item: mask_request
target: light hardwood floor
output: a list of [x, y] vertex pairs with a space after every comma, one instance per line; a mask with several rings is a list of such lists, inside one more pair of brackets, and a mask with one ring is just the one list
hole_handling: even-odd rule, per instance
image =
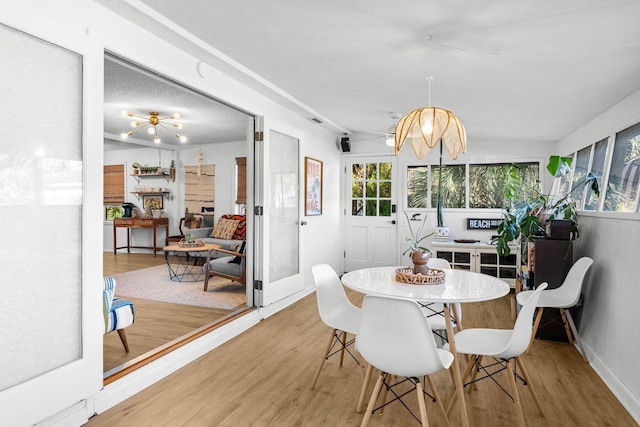
[[[318, 316], [315, 293], [259, 323], [249, 330], [115, 407], [90, 419], [88, 426], [352, 426], [360, 424], [363, 416], [355, 411], [361, 384], [361, 375], [354, 362], [346, 357], [344, 366], [340, 368], [336, 357], [328, 359], [314, 391], [309, 388], [317, 363], [326, 343], [327, 328]], [[587, 363], [583, 361], [576, 349], [566, 343], [536, 340], [530, 354], [522, 356], [547, 415], [543, 417], [539, 414], [526, 387], [519, 384], [527, 426], [633, 426], [637, 424]], [[477, 389], [466, 395], [471, 425], [477, 427], [515, 426], [516, 419], [512, 402], [490, 379], [477, 383]], [[496, 301], [463, 305], [465, 327], [512, 327], [509, 299], [505, 298]], [[400, 404], [395, 403], [387, 407], [383, 415], [374, 415], [369, 426], [404, 426], [419, 425]], [[433, 378], [446, 405], [454, 391], [450, 375], [443, 371]], [[444, 420], [435, 403], [426, 401], [431, 426], [444, 426]], [[457, 408], [451, 418], [451, 426], [461, 425]], [[417, 409], [417, 402], [412, 392], [407, 400], [409, 407]], [[359, 306], [362, 296], [348, 292], [349, 297]]]
[[[126, 353], [117, 333], [105, 334], [103, 340], [103, 367], [105, 372], [150, 352], [205, 325], [228, 316], [234, 310], [227, 310], [167, 303], [140, 299], [126, 298], [134, 302], [136, 313], [135, 323], [125, 329], [130, 352]], [[160, 253], [155, 257], [150, 254], [121, 254], [115, 255], [111, 252], [105, 252], [103, 256], [103, 270], [105, 276], [166, 264], [164, 258]]]

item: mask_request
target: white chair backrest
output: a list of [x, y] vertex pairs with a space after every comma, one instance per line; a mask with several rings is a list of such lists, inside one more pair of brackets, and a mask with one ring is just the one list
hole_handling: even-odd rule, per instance
[[445, 259], [441, 258], [430, 258], [427, 265], [429, 268], [444, 269], [451, 269], [450, 263]]
[[[359, 316], [360, 309], [352, 304], [347, 297], [340, 279], [332, 268], [326, 264], [320, 264], [312, 267], [312, 273], [316, 286], [316, 290], [317, 302], [320, 316], [324, 323], [333, 328], [345, 331], [345, 326], [353, 323], [353, 316]], [[348, 331], [354, 333], [355, 331]]]
[[510, 341], [500, 356], [504, 358], [509, 358], [519, 356], [526, 350], [529, 345], [533, 328], [533, 319], [535, 310], [542, 291], [547, 288], [548, 283], [541, 283], [531, 295], [521, 309], [515, 323]]
[[562, 285], [553, 292], [555, 292], [554, 299], [566, 307], [573, 306], [577, 303], [580, 297], [582, 287], [586, 274], [593, 263], [592, 259], [588, 257], [583, 257], [576, 261], [569, 271]]
[[356, 338], [356, 347], [364, 359], [375, 367], [385, 372], [401, 376], [417, 376], [428, 375], [444, 368], [431, 329], [418, 304], [411, 300], [370, 295], [366, 295], [363, 301], [361, 322]]

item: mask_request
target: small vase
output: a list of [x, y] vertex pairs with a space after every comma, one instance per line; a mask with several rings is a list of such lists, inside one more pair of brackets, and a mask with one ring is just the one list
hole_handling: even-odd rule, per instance
[[421, 274], [426, 275], [429, 269], [427, 265], [431, 255], [431, 251], [425, 252], [413, 252], [411, 257], [413, 264], [413, 274]]

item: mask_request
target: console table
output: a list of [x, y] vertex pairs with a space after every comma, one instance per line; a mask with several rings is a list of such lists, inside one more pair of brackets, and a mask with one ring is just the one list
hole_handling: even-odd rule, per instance
[[[164, 246], [168, 243], [166, 238], [169, 234], [169, 222], [168, 218], [116, 218], [113, 220], [114, 240], [114, 254], [117, 254], [117, 250], [126, 248], [129, 254], [131, 248], [152, 249], [155, 257], [157, 251], [162, 251]], [[141, 228], [149, 228], [153, 230], [153, 246], [132, 246], [130, 239], [130, 229], [139, 229]], [[127, 245], [118, 247], [117, 244], [117, 228], [127, 228]], [[157, 235], [157, 228], [165, 226], [166, 232], [164, 245], [158, 246], [156, 237]]]

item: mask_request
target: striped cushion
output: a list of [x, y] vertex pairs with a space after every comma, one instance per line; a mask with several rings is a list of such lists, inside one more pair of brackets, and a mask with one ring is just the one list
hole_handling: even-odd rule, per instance
[[134, 323], [135, 313], [134, 306], [131, 301], [115, 298], [114, 297], [116, 282], [113, 277], [108, 276], [104, 278], [103, 299], [103, 313], [105, 328], [105, 333], [124, 328]]
[[221, 216], [221, 219], [226, 219], [237, 220], [238, 222], [237, 228], [233, 236], [233, 240], [246, 240], [246, 215], [226, 214]]
[[221, 218], [217, 223], [212, 232], [211, 237], [223, 239], [227, 240], [232, 239], [236, 230], [238, 226], [238, 220], [223, 219]]
[[108, 317], [108, 321], [105, 332], [106, 333], [119, 329], [122, 329], [133, 324], [135, 319], [135, 310], [132, 301], [116, 298], [113, 301], [112, 307]]

